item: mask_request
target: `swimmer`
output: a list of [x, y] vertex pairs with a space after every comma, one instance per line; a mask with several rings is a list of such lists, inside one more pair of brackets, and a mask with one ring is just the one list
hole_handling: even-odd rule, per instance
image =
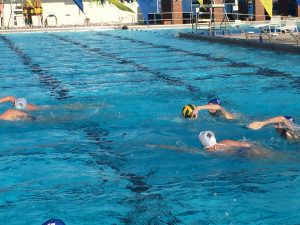
[[0, 115], [0, 119], [3, 120], [9, 121], [24, 120], [30, 120], [34, 118], [30, 116], [25, 112], [19, 110], [13, 109], [8, 109], [8, 110], [4, 112], [4, 113]]
[[216, 98], [214, 98], [209, 101], [207, 105], [197, 106], [194, 110], [192, 114], [192, 118], [197, 118], [198, 116], [199, 111], [204, 110], [208, 110], [210, 114], [210, 115], [215, 116], [222, 116], [226, 118], [227, 119], [231, 120], [236, 118], [237, 117], [233, 114], [225, 110], [221, 105], [221, 100]]
[[[201, 143], [206, 151], [211, 152], [220, 152], [233, 154], [237, 155], [248, 156], [264, 156], [268, 154], [270, 152], [267, 150], [263, 150], [263, 148], [255, 145], [251, 143], [242, 141], [227, 140], [223, 140], [217, 143], [214, 133], [210, 131], [202, 131], [199, 135], [199, 139], [200, 143]], [[181, 147], [165, 145], [145, 145], [148, 147], [155, 147], [168, 149], [173, 150], [184, 151], [188, 152], [193, 153], [199, 152], [199, 149], [195, 148], [185, 147]]]
[[294, 118], [290, 116], [278, 116], [262, 121], [256, 121], [249, 124], [248, 123], [248, 128], [255, 130], [261, 129], [263, 127], [270, 124], [275, 124], [274, 128], [276, 129], [277, 133], [281, 134], [279, 135], [290, 140], [294, 139], [298, 139], [300, 138], [300, 134], [295, 130], [295, 125], [294, 127], [295, 122]]
[[225, 151], [229, 149], [236, 148], [250, 148], [251, 146], [251, 144], [247, 142], [236, 141], [232, 140], [224, 140], [217, 143], [214, 133], [210, 131], [201, 131], [199, 135], [199, 139], [200, 143], [204, 146], [205, 150], [210, 151]]
[[11, 102], [13, 103], [13, 107], [18, 110], [26, 110], [31, 111], [38, 110], [38, 107], [32, 104], [27, 103], [27, 100], [24, 98], [16, 98], [13, 96], [8, 96], [0, 99], [0, 103], [7, 102]]

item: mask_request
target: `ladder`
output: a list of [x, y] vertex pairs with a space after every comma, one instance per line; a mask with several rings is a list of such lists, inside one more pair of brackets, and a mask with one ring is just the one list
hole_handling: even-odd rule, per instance
[[224, 7], [224, 15], [222, 20], [220, 24], [220, 30], [223, 31], [223, 34], [228, 34], [229, 29], [228, 29], [230, 22], [228, 15]]
[[215, 19], [213, 13], [212, 7], [207, 7], [207, 8], [209, 11], [209, 13], [204, 13], [200, 12], [200, 8], [196, 8], [196, 21], [195, 30], [202, 30], [207, 31], [209, 35], [214, 35], [216, 31], [216, 24]]

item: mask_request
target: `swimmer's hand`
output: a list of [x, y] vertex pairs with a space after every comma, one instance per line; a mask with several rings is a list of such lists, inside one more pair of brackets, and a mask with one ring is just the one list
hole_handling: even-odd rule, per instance
[[204, 110], [224, 110], [226, 112], [220, 105], [211, 104], [207, 105], [197, 106], [194, 110], [192, 114], [191, 118], [198, 118], [198, 115], [199, 111]]
[[192, 114], [191, 119], [196, 118], [198, 118], [198, 115], [199, 109], [195, 108], [197, 109], [194, 109]]
[[242, 143], [242, 147], [246, 148], [250, 148], [252, 146], [250, 145], [252, 144], [246, 142]]
[[264, 122], [253, 122], [249, 124], [248, 123], [248, 128], [255, 130], [257, 130], [261, 128], [265, 125]]

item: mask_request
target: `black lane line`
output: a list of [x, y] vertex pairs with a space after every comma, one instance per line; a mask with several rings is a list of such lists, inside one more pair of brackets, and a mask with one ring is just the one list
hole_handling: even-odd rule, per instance
[[[118, 162], [126, 163], [127, 161], [124, 155], [118, 154], [112, 151], [112, 146], [113, 142], [108, 139], [109, 131], [105, 130], [100, 127], [96, 123], [92, 123], [87, 126], [81, 126], [79, 130], [83, 130], [90, 141], [99, 147], [102, 154], [100, 155], [96, 153], [89, 153], [90, 156], [95, 160], [96, 164], [109, 167], [115, 171], [121, 179], [125, 179], [130, 183], [125, 187], [136, 195], [134, 200], [130, 202], [134, 207], [134, 208], [138, 210], [133, 212], [134, 215], [145, 213], [150, 213], [148, 212], [140, 212], [139, 209], [147, 207], [147, 201], [150, 197], [147, 195], [142, 194], [147, 191], [152, 189], [151, 185], [147, 184], [146, 180], [156, 172], [149, 170], [149, 173], [144, 176], [141, 176], [134, 173], [124, 172], [122, 170], [116, 161], [116, 157], [118, 160]], [[164, 206], [162, 213], [162, 215], [166, 214], [171, 222], [170, 224], [175, 224], [180, 221], [168, 210]], [[122, 218], [118, 219], [123, 222], [127, 221], [131, 214], [130, 214]], [[158, 194], [155, 199], [153, 201], [157, 201], [157, 196], [160, 200], [160, 201], [164, 202], [164, 197]], [[113, 158], [111, 160], [105, 159], [106, 156]], [[107, 180], [102, 181], [106, 182]], [[173, 222], [176, 221], [176, 223]]]
[[5, 36], [1, 35], [0, 34], [0, 39], [13, 51], [21, 58], [24, 65], [29, 67], [31, 71], [33, 74], [37, 74], [39, 78], [39, 80], [42, 86], [50, 90], [50, 95], [55, 97], [58, 100], [70, 98], [69, 94], [69, 90], [63, 87], [61, 81], [58, 80], [44, 70], [42, 68], [39, 64], [33, 62], [32, 58], [21, 50], [21, 49], [16, 46], [14, 42]]
[[[121, 177], [127, 179], [134, 186], [138, 186], [138, 188], [136, 189], [134, 187], [128, 186], [128, 190], [129, 189], [136, 193], [140, 193], [143, 191], [136, 191], [134, 190], [141, 190], [146, 191], [151, 188], [144, 182], [145, 177], [133, 174], [134, 173], [124, 173], [118, 164], [119, 162], [126, 163], [127, 161], [123, 154], [119, 154], [113, 151], [112, 150], [112, 146], [114, 142], [108, 139], [109, 132], [103, 128], [99, 127], [97, 123], [91, 123], [89, 124], [85, 124], [80, 127], [79, 130], [82, 130], [90, 141], [90, 143], [95, 145], [99, 147], [99, 151], [93, 153], [89, 153], [92, 158], [96, 160], [96, 163], [100, 165], [104, 165], [109, 167], [116, 171]], [[112, 158], [112, 160], [108, 160], [104, 157]], [[101, 155], [97, 154], [101, 152]], [[115, 160], [118, 159], [118, 161]]]
[[56, 38], [60, 40], [80, 47], [87, 50], [88, 51], [93, 52], [99, 54], [103, 57], [105, 57], [109, 59], [112, 59], [120, 64], [126, 64], [131, 66], [139, 70], [140, 71], [149, 73], [153, 75], [156, 79], [164, 82], [169, 85], [176, 86], [185, 87], [197, 100], [201, 94], [201, 92], [199, 88], [195, 86], [185, 83], [179, 79], [158, 71], [154, 71], [147, 67], [143, 65], [137, 63], [132, 60], [124, 58], [122, 58], [115, 54], [111, 53], [104, 52], [98, 48], [91, 48], [84, 44], [64, 37], [53, 34], [47, 34], [49, 35]]
[[128, 84], [130, 83], [135, 84], [140, 83], [138, 84], [142, 83], [146, 83], [150, 81], [151, 80], [127, 80], [123, 81], [102, 81], [94, 82], [92, 85], [91, 83], [87, 81], [88, 82], [83, 82], [77, 81], [79, 82], [73, 82], [69, 84], [74, 85], [88, 85], [86, 86], [93, 85], [108, 85], [106, 86], [110, 85], [121, 84], [125, 83]]
[[175, 52], [182, 53], [189, 55], [203, 58], [207, 61], [221, 62], [225, 62], [229, 63], [228, 67], [234, 67], [241, 68], [246, 67], [253, 68], [257, 69], [257, 72], [253, 75], [261, 75], [269, 77], [275, 77], [279, 76], [288, 78], [292, 78], [292, 75], [278, 70], [266, 68], [250, 64], [243, 62], [237, 62], [233, 60], [231, 60], [227, 58], [223, 58], [213, 57], [209, 54], [202, 53], [189, 51], [177, 48], [176, 48], [166, 45], [152, 44], [154, 43], [149, 42], [121, 36], [117, 35], [114, 35], [102, 32], [98, 32], [95, 34], [102, 36], [106, 36], [114, 38], [121, 40], [126, 40], [131, 42], [153, 47], [154, 48], [160, 48], [165, 49], [171, 52]]

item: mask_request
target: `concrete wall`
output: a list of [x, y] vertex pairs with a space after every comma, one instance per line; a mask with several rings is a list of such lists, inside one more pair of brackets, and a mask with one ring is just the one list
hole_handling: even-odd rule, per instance
[[254, 12], [255, 20], [258, 21], [264, 21], [265, 19], [265, 10], [261, 2], [259, 1], [261, 0], [254, 0]]
[[[138, 6], [136, 2], [132, 3], [126, 3], [126, 5], [132, 9], [136, 13], [125, 12], [120, 10], [113, 5], [107, 3], [104, 5], [102, 5], [88, 1], [83, 1], [84, 7], [85, 16], [72, 1], [72, 0], [42, 0], [43, 16], [43, 24], [49, 14], [56, 14], [58, 26], [65, 26], [72, 25], [72, 26], [85, 24], [85, 19], [89, 18], [91, 24], [104, 25], [115, 25], [121, 23], [131, 24], [132, 23], [137, 23], [137, 8]], [[13, 27], [13, 19], [12, 16], [9, 22], [11, 11], [11, 6], [7, 0], [4, 7], [4, 25], [7, 27]]]
[[161, 10], [162, 14], [163, 24], [172, 24], [172, 16], [173, 16], [171, 12], [172, 12], [172, 7], [173, 1], [167, 0], [161, 0]]
[[182, 0], [173, 0], [172, 6], [173, 18], [173, 24], [181, 24], [183, 23], [182, 6]]
[[[216, 23], [217, 22], [221, 22], [223, 20], [224, 14], [224, 7], [216, 7], [218, 8], [213, 8], [213, 11]], [[224, 0], [215, 0], [214, 3], [216, 4], [220, 4], [220, 5], [224, 4]]]

